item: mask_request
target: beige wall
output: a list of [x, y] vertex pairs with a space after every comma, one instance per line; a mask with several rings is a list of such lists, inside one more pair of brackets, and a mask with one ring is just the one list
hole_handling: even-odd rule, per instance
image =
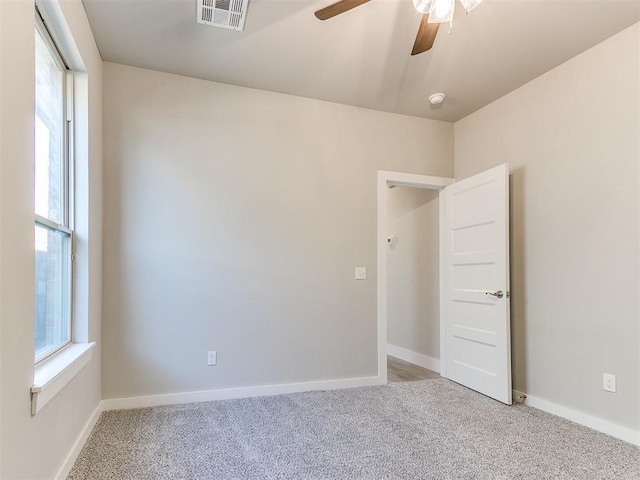
[[388, 248], [387, 263], [387, 315], [388, 343], [395, 346], [439, 360], [439, 289], [439, 212], [438, 191], [407, 187], [397, 187], [388, 191], [387, 200], [387, 210], [389, 230], [386, 235], [395, 235], [397, 244]]
[[[639, 416], [640, 346], [638, 306], [638, 247], [639, 227], [638, 216], [639, 108], [639, 25], [635, 25], [455, 124], [455, 178], [462, 178], [507, 161], [511, 168], [512, 238], [512, 304], [514, 387], [533, 396], [637, 430], [640, 426]], [[617, 374], [618, 394], [602, 391], [602, 372]]]
[[[0, 105], [0, 265], [0, 325], [1, 335], [0, 362], [2, 368], [0, 380], [1, 433], [0, 476], [3, 480], [24, 479], [49, 479], [53, 477], [100, 400], [100, 352], [95, 352], [93, 361], [35, 416], [30, 415], [30, 388], [33, 382], [34, 326], [33, 124], [34, 110], [34, 5], [27, 1], [0, 1], [0, 68], [1, 74]], [[91, 116], [88, 150], [92, 167], [86, 172], [95, 188], [87, 198], [87, 211], [96, 218], [84, 229], [85, 241], [91, 238], [92, 246], [85, 254], [87, 282], [90, 287], [84, 291], [86, 310], [89, 315], [89, 335], [91, 340], [98, 340], [100, 331], [101, 195], [100, 185], [101, 173], [101, 62], [80, 0], [63, 1], [61, 11], [54, 2], [44, 2], [57, 14], [62, 13], [76, 41], [82, 59], [89, 73], [88, 91]]]
[[[5, 29], [3, 21], [4, 15], [4, 7], [0, 3], [0, 187], [0, 223], [0, 345], [4, 345], [2, 336], [3, 324], [8, 313], [3, 306], [4, 298], [4, 282], [6, 281], [3, 274], [5, 253], [4, 244], [4, 229], [3, 224], [5, 199], [2, 190], [4, 187], [3, 175], [4, 167], [4, 159], [7, 153], [3, 147], [5, 143], [5, 132], [3, 128], [3, 119], [7, 115], [5, 107], [7, 101], [5, 98], [7, 94], [4, 89], [3, 71], [10, 66], [5, 64], [4, 58], [8, 55], [4, 54], [5, 37], [2, 33]], [[3, 358], [0, 352], [0, 432], [2, 432], [3, 423], [2, 419], [3, 415], [3, 404], [2, 400], [3, 394]], [[2, 436], [0, 433], [0, 476], [2, 471]]]
[[[103, 390], [106, 398], [377, 375], [376, 300], [376, 190], [378, 169], [448, 176], [452, 173], [453, 124], [378, 112], [314, 100], [197, 80], [114, 64], [105, 64], [105, 241]], [[218, 367], [206, 367], [206, 350], [218, 351]], [[368, 266], [368, 280], [354, 281], [355, 266]]]

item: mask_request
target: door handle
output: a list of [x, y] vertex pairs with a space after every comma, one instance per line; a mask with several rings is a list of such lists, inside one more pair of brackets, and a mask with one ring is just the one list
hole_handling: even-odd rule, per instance
[[499, 290], [495, 292], [485, 292], [486, 295], [490, 295], [499, 298], [503, 298], [504, 294], [502, 290]]

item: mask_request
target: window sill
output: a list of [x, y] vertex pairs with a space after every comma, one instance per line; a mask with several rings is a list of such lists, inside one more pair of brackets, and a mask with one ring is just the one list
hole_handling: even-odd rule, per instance
[[78, 373], [92, 359], [92, 351], [95, 346], [95, 342], [90, 343], [73, 343], [34, 368], [34, 384], [31, 389], [31, 410], [32, 416], [36, 414]]

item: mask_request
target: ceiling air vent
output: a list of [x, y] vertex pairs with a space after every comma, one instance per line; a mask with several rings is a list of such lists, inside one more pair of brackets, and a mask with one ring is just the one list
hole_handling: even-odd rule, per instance
[[197, 0], [197, 22], [203, 24], [237, 30], [243, 31], [246, 14], [248, 0]]

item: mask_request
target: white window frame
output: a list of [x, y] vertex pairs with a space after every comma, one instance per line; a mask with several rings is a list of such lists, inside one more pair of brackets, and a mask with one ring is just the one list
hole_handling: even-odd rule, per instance
[[63, 206], [62, 225], [35, 213], [35, 225], [58, 232], [69, 237], [68, 274], [68, 283], [66, 287], [68, 293], [66, 309], [68, 313], [67, 326], [69, 333], [66, 341], [47, 350], [35, 357], [34, 362], [36, 366], [40, 364], [74, 342], [74, 294], [74, 270], [73, 260], [75, 256], [75, 244], [73, 227], [74, 223], [74, 184], [73, 133], [74, 129], [73, 120], [73, 73], [69, 68], [53, 39], [51, 33], [45, 24], [38, 10], [36, 8], [35, 19], [35, 29], [47, 45], [50, 52], [58, 66], [63, 72], [63, 158], [64, 163], [63, 170]]
[[[87, 287], [80, 278], [76, 261], [81, 262], [89, 261], [83, 255], [78, 256], [79, 238], [75, 231], [86, 227], [84, 217], [76, 219], [74, 197], [82, 198], [89, 188], [88, 184], [76, 185], [74, 174], [75, 168], [88, 169], [88, 159], [86, 150], [85, 128], [88, 124], [88, 118], [83, 107], [87, 106], [88, 99], [86, 89], [86, 70], [72, 34], [62, 12], [55, 2], [36, 1], [36, 25], [44, 25], [53, 43], [63, 49], [56, 49], [62, 58], [70, 62], [66, 64], [66, 116], [69, 120], [65, 145], [69, 159], [69, 167], [67, 197], [68, 204], [66, 221], [62, 227], [72, 232], [71, 246], [70, 295], [70, 342], [53, 351], [45, 358], [39, 358], [38, 363], [34, 363], [33, 384], [30, 390], [31, 396], [31, 412], [34, 416], [47, 405], [91, 360], [96, 343], [89, 341], [87, 312], [77, 302], [84, 298]], [[79, 115], [74, 129], [73, 119], [74, 109], [80, 106]], [[78, 142], [79, 159], [75, 155], [76, 142]], [[76, 90], [71, 87], [80, 81], [80, 88]], [[61, 227], [43, 222], [47, 227]], [[76, 138], [75, 127], [81, 136]]]

